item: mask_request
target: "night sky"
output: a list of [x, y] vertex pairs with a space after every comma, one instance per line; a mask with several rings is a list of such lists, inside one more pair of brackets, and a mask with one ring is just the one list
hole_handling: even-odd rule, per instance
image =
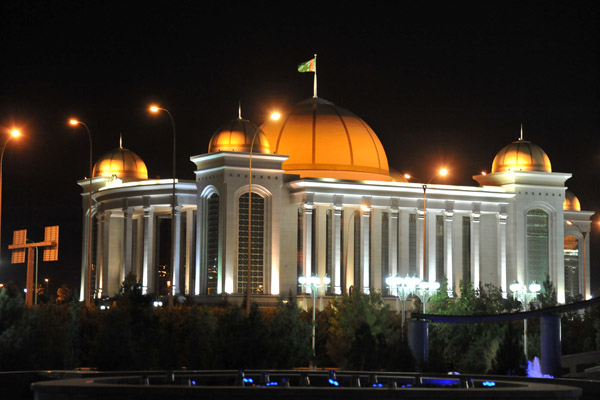
[[[447, 183], [476, 186], [471, 177], [490, 168], [495, 154], [504, 146], [519, 137], [520, 124], [524, 125], [524, 138], [544, 148], [552, 163], [553, 171], [573, 173], [567, 185], [579, 198], [584, 210], [600, 211], [600, 51], [599, 2], [507, 2], [448, 2], [442, 9], [436, 1], [407, 6], [402, 2], [362, 2], [360, 7], [346, 2], [242, 3], [191, 1], [138, 2], [84, 1], [2, 1], [0, 5], [0, 124], [4, 129], [19, 125], [25, 136], [10, 143], [4, 157], [0, 282], [13, 280], [24, 286], [25, 266], [9, 264], [8, 246], [14, 229], [28, 229], [30, 239], [41, 242], [45, 225], [60, 225], [59, 262], [40, 263], [40, 280], [49, 276], [53, 293], [64, 282], [78, 289], [81, 253], [82, 210], [78, 180], [88, 176], [89, 150], [86, 131], [67, 126], [69, 116], [87, 123], [93, 136], [94, 159], [118, 146], [121, 133], [124, 147], [134, 151], [147, 163], [150, 177], [171, 177], [171, 127], [167, 115], [148, 115], [147, 106], [153, 101], [172, 112], [177, 129], [179, 179], [194, 179], [190, 156], [205, 153], [212, 133], [223, 123], [237, 117], [239, 101], [243, 116], [260, 125], [274, 108], [284, 112], [298, 102], [312, 96], [312, 74], [297, 73], [296, 66], [318, 54], [318, 95], [360, 116], [374, 129], [385, 147], [390, 167], [427, 180], [441, 164], [451, 170]], [[600, 228], [594, 227], [591, 249], [593, 292], [600, 286]]]

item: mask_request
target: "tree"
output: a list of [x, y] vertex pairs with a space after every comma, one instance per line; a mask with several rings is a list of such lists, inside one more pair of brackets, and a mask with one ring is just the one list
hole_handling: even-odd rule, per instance
[[72, 301], [73, 297], [73, 292], [69, 285], [65, 284], [63, 284], [57, 291], [57, 302], [60, 303], [69, 303]]
[[387, 340], [391, 334], [391, 325], [389, 317], [389, 307], [384, 305], [381, 296], [377, 294], [366, 295], [354, 290], [350, 295], [335, 299], [332, 305], [334, 312], [330, 322], [330, 335], [327, 347], [331, 360], [343, 368], [347, 368], [357, 360], [350, 358], [353, 343], [371, 341], [369, 335], [376, 338], [382, 334], [381, 338]]

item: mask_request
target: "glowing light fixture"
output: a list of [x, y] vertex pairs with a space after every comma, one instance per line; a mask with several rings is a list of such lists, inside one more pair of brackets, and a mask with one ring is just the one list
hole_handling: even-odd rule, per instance
[[0, 154], [0, 233], [1, 231], [1, 216], [2, 196], [2, 169], [4, 153], [11, 139], [16, 138], [18, 138], [21, 134], [20, 130], [14, 128], [8, 133], [10, 133], [1, 149]]
[[280, 119], [281, 118], [281, 114], [280, 113], [275, 111], [276, 112], [271, 113], [270, 118], [272, 120], [276, 121]]

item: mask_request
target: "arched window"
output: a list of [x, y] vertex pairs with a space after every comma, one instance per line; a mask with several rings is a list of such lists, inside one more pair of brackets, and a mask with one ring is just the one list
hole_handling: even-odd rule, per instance
[[539, 283], [545, 281], [549, 273], [549, 242], [548, 238], [549, 226], [549, 215], [544, 211], [540, 209], [533, 209], [527, 212], [527, 280], [526, 284], [536, 281]]
[[[237, 286], [237, 293], [246, 293], [248, 266], [248, 257], [250, 254], [250, 283], [251, 293], [258, 294], [264, 293], [264, 245], [265, 223], [265, 205], [264, 198], [255, 193], [252, 193], [251, 204], [251, 209], [249, 209], [249, 199], [248, 192], [240, 196], [239, 201], [238, 257]], [[250, 253], [248, 249], [249, 240], [248, 236], [249, 232], [248, 228], [249, 212], [251, 212], [250, 231]]]
[[207, 200], [206, 204], [207, 206], [206, 244], [206, 248], [207, 288], [207, 294], [217, 294], [218, 289], [219, 241], [219, 196], [217, 193], [213, 193]]
[[579, 288], [579, 241], [575, 236], [569, 235], [564, 238], [564, 248], [565, 290], [565, 296], [567, 300], [572, 299], [580, 293]]

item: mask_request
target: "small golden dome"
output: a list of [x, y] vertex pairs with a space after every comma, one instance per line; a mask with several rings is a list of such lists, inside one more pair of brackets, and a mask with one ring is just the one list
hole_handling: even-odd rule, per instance
[[581, 211], [581, 207], [579, 199], [571, 192], [567, 190], [565, 194], [565, 200], [563, 204], [563, 210], [568, 211]]
[[106, 177], [110, 178], [114, 175], [121, 179], [137, 180], [140, 179], [148, 179], [148, 173], [146, 165], [138, 155], [131, 151], [120, 147], [104, 154], [95, 165], [93, 171], [93, 177]]
[[209, 153], [223, 151], [250, 152], [253, 138], [257, 131], [259, 131], [254, 140], [254, 144], [252, 150], [253, 153], [270, 153], [270, 145], [264, 132], [261, 131], [259, 127], [250, 121], [239, 118], [224, 124], [213, 134], [209, 144]]
[[545, 152], [537, 145], [525, 140], [517, 140], [506, 146], [498, 152], [493, 161], [492, 168], [492, 173], [498, 172], [515, 171], [531, 171], [552, 172], [550, 160]]
[[273, 153], [290, 156], [281, 166], [288, 173], [297, 174], [303, 177], [319, 177], [354, 180], [368, 180], [391, 181], [387, 159], [383, 146], [374, 131], [358, 116], [323, 99], [313, 98], [297, 103], [288, 116], [275, 120], [269, 120], [263, 124], [262, 128], [273, 147]]

